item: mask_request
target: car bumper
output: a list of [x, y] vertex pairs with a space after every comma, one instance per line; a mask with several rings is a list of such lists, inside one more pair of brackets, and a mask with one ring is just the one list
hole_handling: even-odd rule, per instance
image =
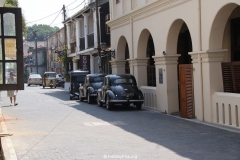
[[111, 100], [108, 102], [115, 103], [142, 103], [145, 101], [143, 100]]

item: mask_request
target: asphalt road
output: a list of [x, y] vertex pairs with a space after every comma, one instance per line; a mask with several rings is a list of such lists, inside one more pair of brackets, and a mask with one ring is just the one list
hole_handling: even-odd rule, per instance
[[240, 134], [197, 123], [167, 115], [144, 109], [139, 111], [132, 107], [129, 108], [118, 106], [111, 111], [106, 110], [105, 107], [98, 107], [97, 104], [89, 104], [75, 100], [69, 100], [69, 94], [61, 88], [52, 89], [35, 86], [26, 87], [25, 90], [19, 92], [17, 96], [18, 106], [11, 106], [5, 91], [1, 91], [1, 109], [6, 126], [9, 133], [13, 134], [10, 139], [18, 159], [23, 160], [27, 159], [46, 160], [50, 159], [57, 160], [65, 160], [110, 159], [139, 159], [143, 160], [188, 159], [197, 159], [201, 160], [206, 159], [216, 160], [223, 159], [240, 159]]

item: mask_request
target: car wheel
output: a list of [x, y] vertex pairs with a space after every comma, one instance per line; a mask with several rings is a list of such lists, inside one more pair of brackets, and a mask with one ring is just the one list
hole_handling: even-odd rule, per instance
[[30, 84], [27, 85], [30, 86]]
[[110, 103], [110, 100], [108, 95], [107, 94], [106, 101], [106, 106], [107, 110], [111, 110], [112, 108], [113, 104]]
[[72, 100], [73, 99], [70, 95], [70, 100]]
[[90, 95], [87, 93], [87, 100], [88, 104], [91, 104], [92, 103]]
[[99, 96], [97, 96], [97, 102], [98, 106], [102, 107], [103, 105], [103, 103], [99, 100], [101, 100]]
[[43, 90], [45, 88], [44, 84], [43, 86]]
[[141, 110], [142, 108], [142, 103], [138, 103], [135, 105], [137, 110]]
[[51, 90], [53, 88], [51, 85]]

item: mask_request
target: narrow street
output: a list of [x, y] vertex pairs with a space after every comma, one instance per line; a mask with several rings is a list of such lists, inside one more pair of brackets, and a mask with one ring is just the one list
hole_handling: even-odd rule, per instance
[[34, 159], [38, 160], [63, 159], [69, 160], [106, 159], [140, 159], [145, 160], [178, 159], [197, 159], [201, 160], [206, 159], [216, 160], [223, 159], [240, 159], [240, 134], [193, 122], [172, 116], [166, 115], [149, 110], [144, 109], [139, 111], [134, 108], [123, 108], [118, 106], [111, 111], [106, 110], [105, 107], [100, 107], [95, 104], [89, 104], [75, 100], [69, 100], [69, 94], [61, 88], [52, 89], [39, 87], [34, 85], [29, 87], [25, 85], [25, 90], [19, 92], [17, 96], [18, 106], [10, 106], [9, 98], [6, 95], [6, 91], [1, 91], [1, 109], [7, 130], [13, 136], [10, 136], [12, 145], [19, 160]]

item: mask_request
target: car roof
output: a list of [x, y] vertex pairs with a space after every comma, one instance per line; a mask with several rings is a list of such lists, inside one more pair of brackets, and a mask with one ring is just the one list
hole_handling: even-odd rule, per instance
[[56, 72], [44, 72], [44, 74], [49, 74], [50, 73], [54, 74], [55, 73], [56, 75]]
[[108, 74], [100, 73], [91, 73], [93, 74], [89, 74], [86, 76], [92, 77], [105, 76]]
[[129, 74], [108, 74], [110, 75], [106, 75], [106, 77], [115, 78], [130, 78], [135, 77], [133, 75]]

